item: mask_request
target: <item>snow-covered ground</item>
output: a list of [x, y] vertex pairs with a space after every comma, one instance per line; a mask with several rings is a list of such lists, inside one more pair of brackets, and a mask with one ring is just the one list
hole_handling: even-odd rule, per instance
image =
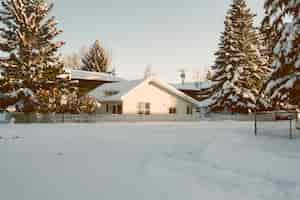
[[0, 125], [0, 199], [9, 200], [121, 200], [221, 200], [225, 199], [236, 200], [255, 200], [259, 199], [276, 200], [300, 200], [300, 137], [293, 140], [288, 140], [288, 123], [261, 123], [265, 128], [259, 130], [261, 136], [253, 137], [253, 124], [249, 122], [241, 122], [225, 121], [223, 122], [172, 123], [113, 123], [91, 124], [74, 124]]

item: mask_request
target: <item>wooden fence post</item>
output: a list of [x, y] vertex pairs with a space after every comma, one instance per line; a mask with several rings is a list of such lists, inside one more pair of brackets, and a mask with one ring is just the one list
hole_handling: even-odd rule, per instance
[[290, 136], [289, 134], [290, 139], [293, 139], [292, 127], [292, 123], [293, 119], [291, 116], [290, 121]]
[[256, 137], [257, 135], [257, 113], [255, 108], [254, 124], [254, 133]]

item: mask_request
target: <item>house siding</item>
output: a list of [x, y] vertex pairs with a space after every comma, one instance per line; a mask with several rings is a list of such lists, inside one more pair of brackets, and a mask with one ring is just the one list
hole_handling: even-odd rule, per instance
[[[155, 86], [148, 82], [144, 82], [129, 92], [123, 99], [123, 114], [138, 114], [139, 109], [138, 108], [139, 103], [151, 103], [150, 110], [150, 114], [169, 114], [169, 109], [173, 107], [176, 108], [176, 115], [187, 115], [187, 106], [193, 107], [191, 103], [189, 103], [178, 97], [174, 95], [169, 93], [166, 91]], [[193, 109], [193, 114], [195, 113], [195, 109]]]
[[[122, 102], [104, 102], [106, 103], [101, 103], [101, 107], [97, 110], [97, 113], [102, 114], [122, 114], [123, 112], [123, 106]], [[113, 106], [117, 106], [121, 107], [116, 109], [118, 110], [115, 110], [115, 113], [113, 107]]]

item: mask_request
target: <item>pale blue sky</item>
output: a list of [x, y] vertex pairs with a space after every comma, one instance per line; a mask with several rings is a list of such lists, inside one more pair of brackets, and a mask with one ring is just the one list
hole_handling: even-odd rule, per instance
[[[223, 25], [224, 17], [232, 1], [233, 0], [119, 0], [53, 0], [55, 4], [54, 10], [52, 14], [56, 16], [59, 22], [59, 28], [65, 30], [61, 38], [67, 42], [66, 46], [61, 51], [66, 54], [79, 50], [83, 46], [89, 46], [94, 40], [98, 39], [102, 41], [103, 45], [109, 52], [113, 60], [112, 65], [117, 69], [117, 73], [121, 76], [129, 79], [133, 79], [142, 77], [147, 65], [151, 63], [153, 71], [165, 80], [174, 82], [179, 80], [178, 69], [185, 68], [188, 72], [188, 79], [191, 80], [193, 71], [202, 71], [212, 64], [214, 60], [214, 53], [217, 49], [217, 45], [220, 34], [223, 29]], [[248, 0], [248, 4], [254, 13], [258, 14], [257, 22], [261, 19], [263, 11], [263, 0]]]

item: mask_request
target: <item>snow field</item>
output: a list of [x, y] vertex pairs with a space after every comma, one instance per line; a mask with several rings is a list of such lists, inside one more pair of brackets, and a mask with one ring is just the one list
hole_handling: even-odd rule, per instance
[[300, 136], [293, 140], [288, 140], [288, 122], [259, 124], [259, 137], [253, 137], [253, 124], [249, 122], [218, 121], [214, 122], [180, 123], [114, 123], [92, 124], [76, 124], [0, 125], [0, 199], [19, 200], [64, 200], [101, 199], [160, 200], [237, 199], [268, 199], [273, 200], [300, 199], [300, 177], [299, 173], [300, 161]]

